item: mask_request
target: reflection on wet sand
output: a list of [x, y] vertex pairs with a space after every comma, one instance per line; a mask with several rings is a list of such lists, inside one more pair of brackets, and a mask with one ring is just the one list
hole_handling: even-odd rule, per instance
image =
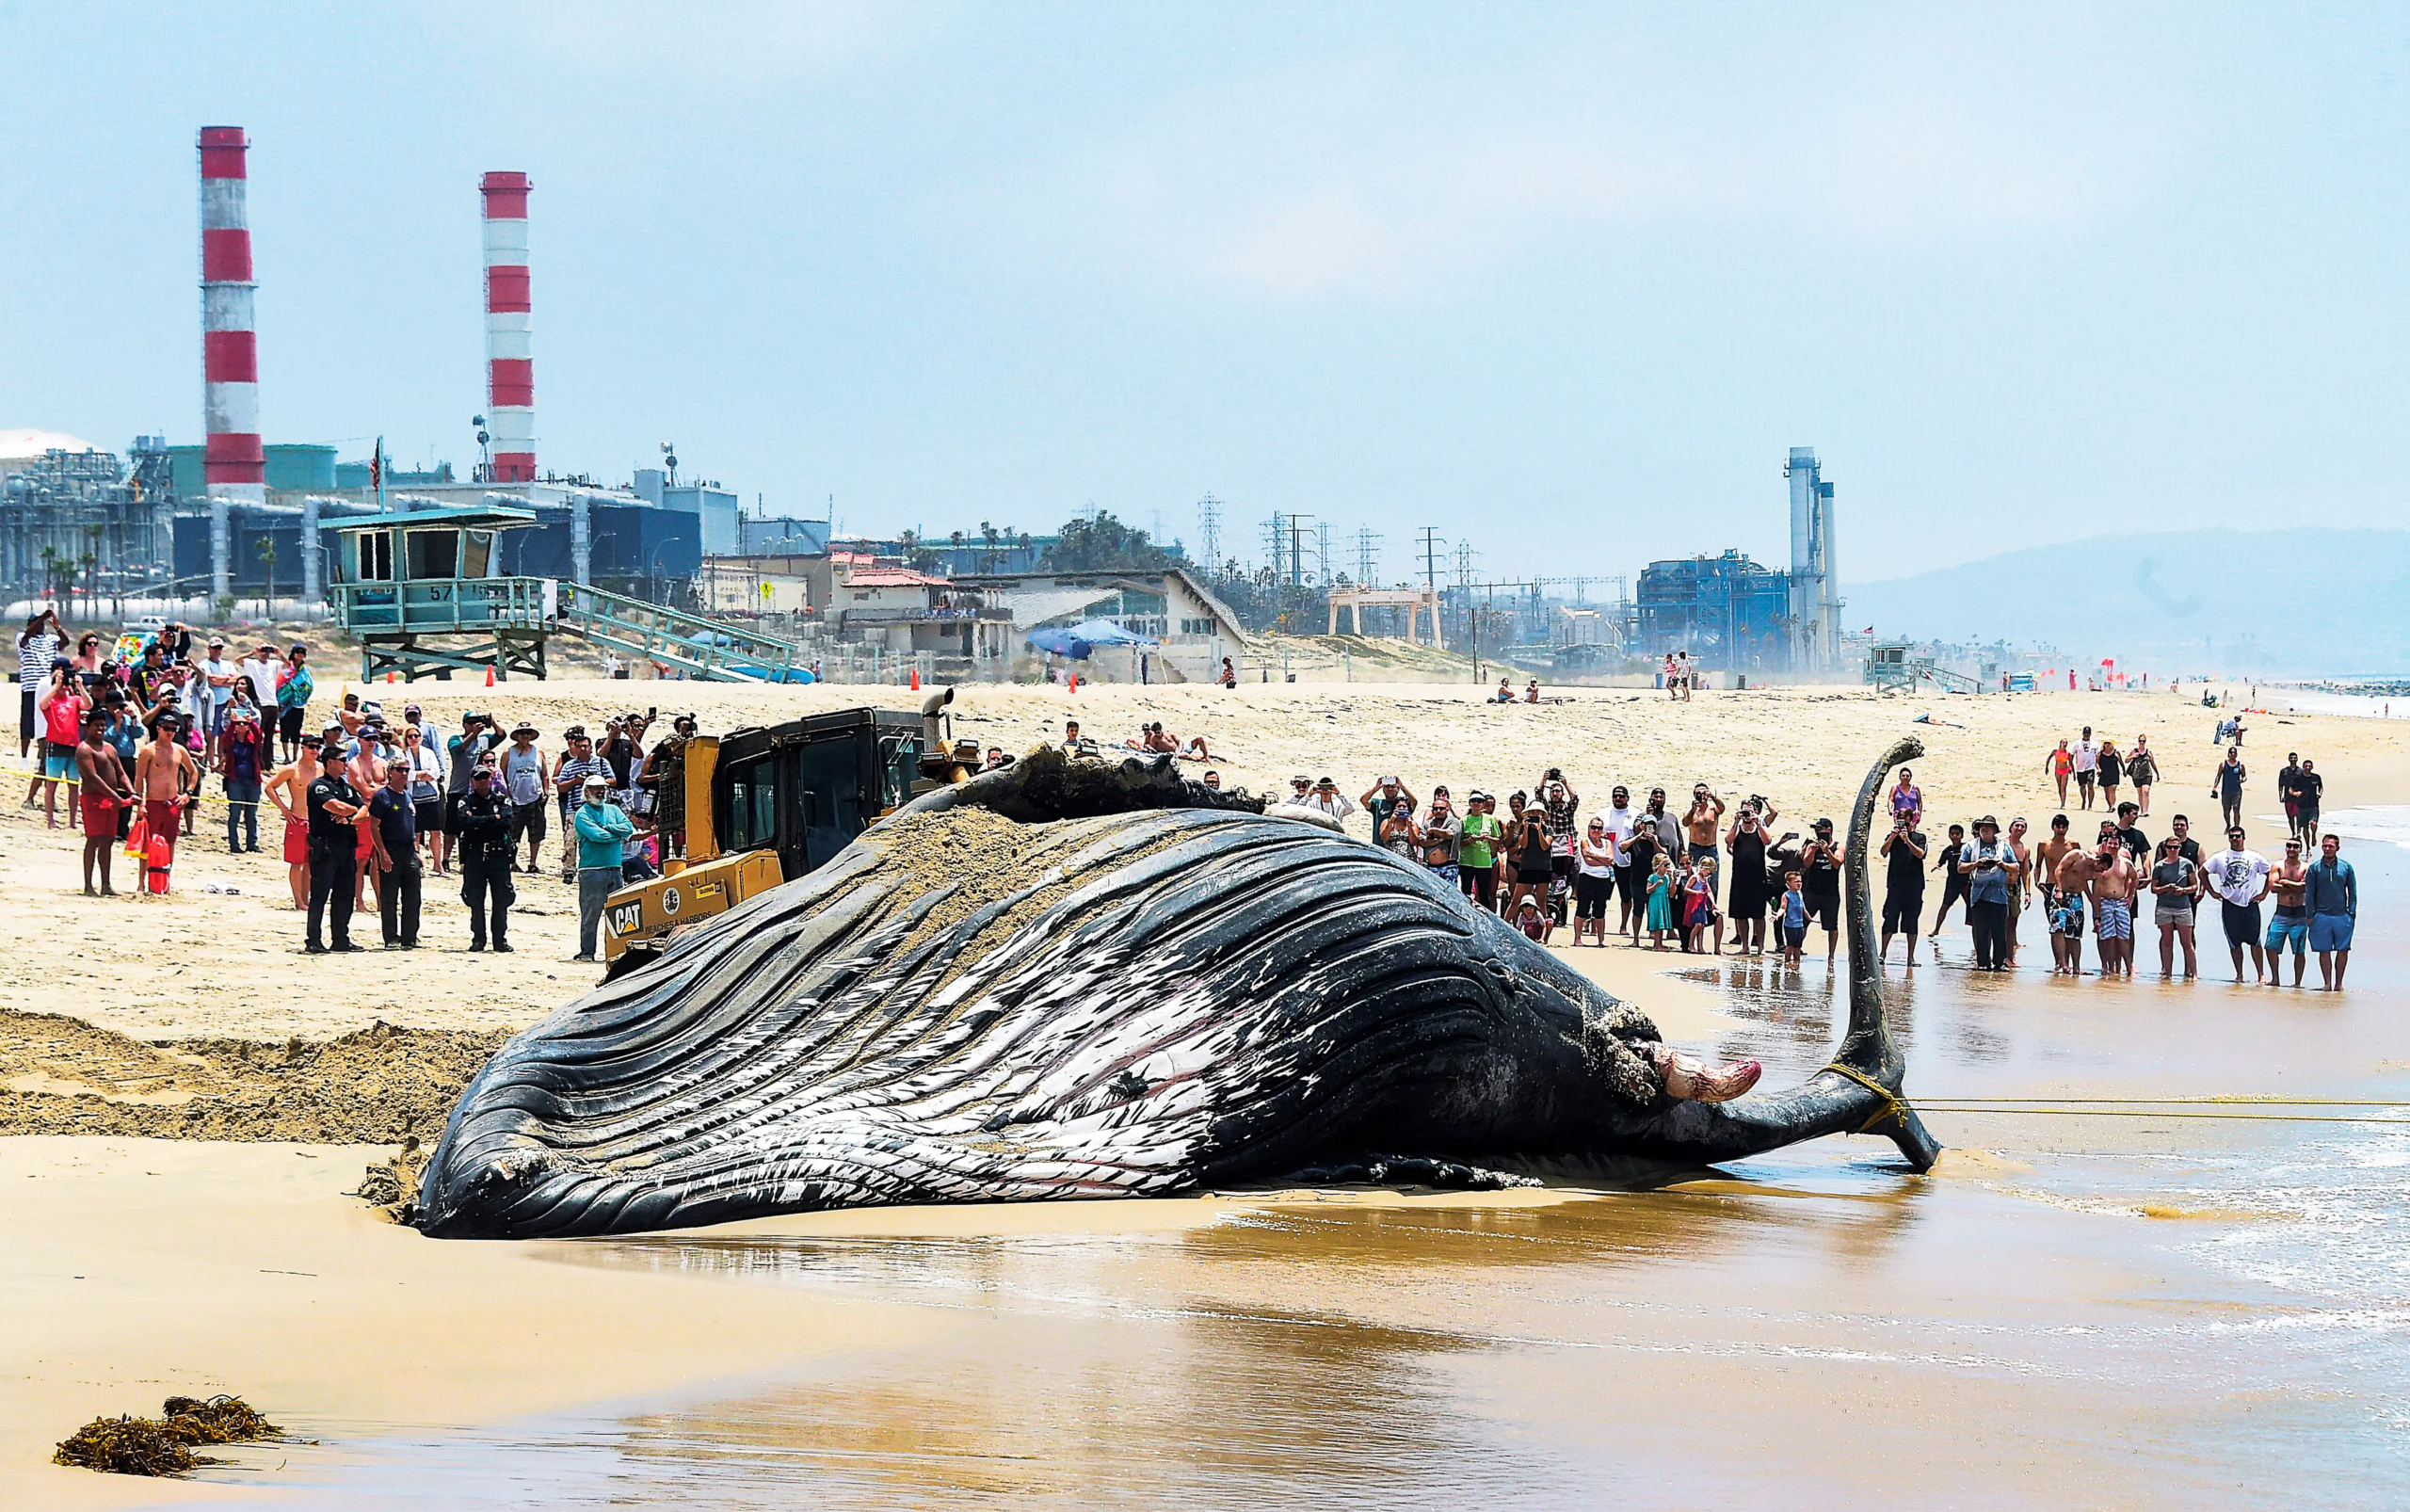
[[[942, 1319], [933, 1342], [825, 1359], [691, 1398], [390, 1446], [378, 1474], [330, 1487], [319, 1506], [568, 1505], [603, 1500], [738, 1507], [1164, 1506], [1661, 1506], [1732, 1501], [1786, 1506], [2401, 1506], [2410, 1431], [2410, 1211], [2399, 1190], [2410, 1130], [1949, 1115], [1939, 1131], [1958, 1150], [1929, 1178], [1907, 1176], [1887, 1141], [1832, 1139], [1647, 1190], [1481, 1194], [1248, 1193], [1203, 1225], [1131, 1232], [1126, 1204], [1040, 1231], [861, 1231], [707, 1232], [552, 1245], [555, 1261], [745, 1286], [807, 1289]], [[2205, 982], [2191, 989], [1893, 969], [1888, 1010], [1909, 1053], [1912, 1095], [2273, 1091], [2402, 1098], [2410, 1025], [2398, 1011], [2399, 941], [2368, 924], [2350, 1001], [2325, 1003]], [[1718, 1048], [1796, 1073], [1830, 1054], [1837, 984], [1813, 959], [1802, 973], [1733, 960], [1696, 969], [1738, 1021]], [[2380, 861], [2363, 876], [2402, 895]]]

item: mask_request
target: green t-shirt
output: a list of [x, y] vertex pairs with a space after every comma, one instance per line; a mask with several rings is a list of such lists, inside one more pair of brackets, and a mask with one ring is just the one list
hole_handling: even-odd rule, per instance
[[1467, 815], [1462, 822], [1462, 836], [1458, 856], [1460, 865], [1479, 869], [1491, 867], [1495, 861], [1493, 841], [1503, 835], [1503, 825], [1493, 814]]

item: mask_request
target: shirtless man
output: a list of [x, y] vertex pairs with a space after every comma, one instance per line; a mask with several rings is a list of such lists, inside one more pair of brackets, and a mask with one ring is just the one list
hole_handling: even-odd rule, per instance
[[295, 762], [272, 773], [263, 790], [285, 819], [281, 852], [287, 864], [290, 886], [296, 910], [305, 910], [308, 905], [310, 875], [308, 828], [304, 808], [308, 787], [319, 777], [318, 736], [305, 734], [297, 740]]
[[2308, 919], [2305, 894], [2308, 873], [2301, 839], [2297, 836], [2287, 839], [2282, 860], [2273, 864], [2267, 882], [2274, 908], [2264, 941], [2268, 962], [2268, 986], [2280, 986], [2282, 952], [2290, 944], [2294, 964], [2293, 986], [2302, 987], [2306, 969]]
[[1727, 807], [1704, 781], [1695, 785], [1692, 802], [1683, 821], [1686, 828], [1690, 860], [1712, 859], [1716, 856], [1720, 821]]
[[2076, 877], [2071, 888], [2061, 880], [2063, 867], [2071, 856], [2080, 857], [2084, 853], [2069, 836], [2069, 821], [2065, 813], [2055, 814], [2050, 825], [2050, 837], [2035, 847], [2037, 862], [2032, 873], [2038, 879], [2044, 915], [2049, 929], [2055, 973], [2080, 976], [2081, 969], [2082, 910], [2079, 902], [2074, 907], [2071, 930], [2065, 929], [2062, 899], [2069, 892], [2080, 896], [2083, 890], [2081, 877]]
[[[86, 835], [83, 868], [85, 894], [114, 897], [111, 876], [113, 855], [119, 841], [118, 816], [121, 809], [134, 803], [134, 790], [117, 752], [107, 740], [108, 714], [95, 709], [85, 715], [81, 740], [75, 753], [82, 800], [82, 818]], [[93, 884], [93, 871], [97, 860], [100, 884], [96, 893]]]
[[169, 866], [173, 865], [173, 853], [180, 830], [180, 813], [191, 796], [197, 796], [202, 782], [199, 767], [180, 738], [180, 719], [169, 715], [154, 722], [153, 739], [138, 750], [134, 788], [143, 803], [146, 829], [153, 839], [165, 838], [169, 846]]
[[2132, 905], [2138, 879], [2137, 869], [2113, 826], [2105, 825], [2086, 875], [2086, 888], [2095, 910], [2101, 974], [2131, 977], [2133, 950]]

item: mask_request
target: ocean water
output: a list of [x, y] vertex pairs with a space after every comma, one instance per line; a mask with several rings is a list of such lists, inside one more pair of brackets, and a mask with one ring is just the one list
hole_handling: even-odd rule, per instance
[[[1834, 1138], [1650, 1189], [1530, 1206], [1486, 1195], [1270, 1204], [1184, 1233], [1075, 1232], [939, 1239], [667, 1235], [557, 1246], [561, 1263], [824, 1292], [940, 1321], [937, 1341], [506, 1424], [434, 1427], [299, 1420], [321, 1447], [276, 1451], [284, 1468], [211, 1471], [233, 1504], [313, 1508], [681, 1506], [736, 1509], [1037, 1506], [1650, 1507], [1731, 1502], [1774, 1506], [2402, 1507], [2410, 1496], [2410, 1126], [2180, 1118], [2163, 1108], [2142, 1118], [1932, 1114], [1951, 1154], [1933, 1178], [1907, 1174], [1887, 1141]], [[1973, 974], [1963, 929], [1887, 977], [1887, 1014], [1908, 1054], [1910, 1099], [2284, 1094], [2410, 1102], [2410, 936], [2400, 925], [2410, 856], [2371, 843], [2352, 847], [2368, 896], [2346, 994], [2236, 985], [2214, 940], [2196, 984]], [[1837, 1030], [1837, 976], [1814, 957], [1801, 973], [1729, 958], [1693, 967], [1732, 1016], [1712, 1050], [1761, 1058], [1778, 1086], [1824, 1063]], [[2397, 822], [2384, 810], [2351, 820], [2372, 833]]]

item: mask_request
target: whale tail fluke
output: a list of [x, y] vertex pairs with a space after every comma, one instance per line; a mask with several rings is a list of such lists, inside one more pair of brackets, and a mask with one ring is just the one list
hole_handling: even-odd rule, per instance
[[1845, 904], [1850, 941], [1848, 1031], [1828, 1069], [1880, 1094], [1884, 1103], [1863, 1131], [1892, 1137], [1913, 1168], [1929, 1170], [1942, 1149], [1899, 1095], [1905, 1065], [1885, 1021], [1881, 971], [1868, 862], [1875, 813], [1884, 804], [1884, 783], [1892, 769], [1925, 753], [1920, 739], [1903, 735], [1870, 767], [1854, 805], [1849, 827]]

